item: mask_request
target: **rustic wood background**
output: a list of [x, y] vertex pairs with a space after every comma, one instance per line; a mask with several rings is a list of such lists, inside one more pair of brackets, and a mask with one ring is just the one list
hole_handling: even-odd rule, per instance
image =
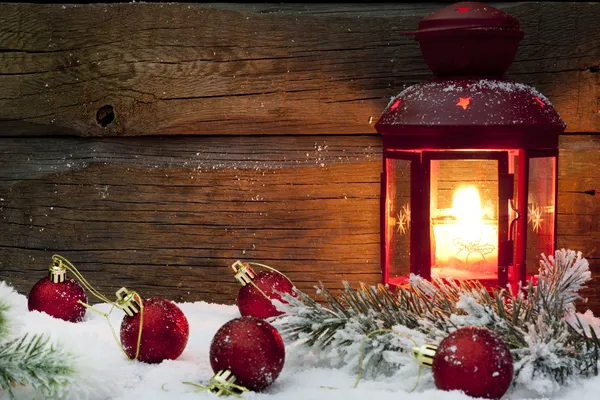
[[[0, 276], [25, 294], [44, 274], [53, 252], [72, 260], [100, 290], [109, 293], [124, 285], [148, 295], [159, 295], [179, 301], [234, 303], [238, 288], [228, 266], [237, 259], [259, 261], [280, 269], [306, 291], [320, 280], [337, 289], [342, 279], [372, 283], [380, 282], [379, 233], [379, 175], [381, 171], [381, 140], [372, 127], [390, 98], [408, 85], [431, 78], [416, 42], [398, 33], [415, 29], [420, 18], [441, 7], [439, 3], [391, 4], [125, 4], [41, 5], [0, 3]], [[599, 204], [600, 158], [600, 4], [596, 3], [490, 3], [518, 17], [526, 34], [509, 74], [513, 80], [533, 85], [551, 99], [569, 127], [560, 142], [559, 201], [559, 246], [580, 250], [592, 262], [595, 279], [586, 293], [591, 309], [600, 313], [600, 208]]]

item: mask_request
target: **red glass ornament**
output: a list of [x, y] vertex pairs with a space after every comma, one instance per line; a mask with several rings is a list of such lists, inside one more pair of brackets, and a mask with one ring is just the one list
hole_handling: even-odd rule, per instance
[[286, 303], [277, 292], [290, 294], [295, 296], [292, 283], [283, 275], [277, 272], [268, 270], [270, 271], [262, 271], [256, 274], [252, 281], [255, 284], [250, 283], [241, 287], [238, 295], [237, 304], [241, 315], [265, 319], [283, 314], [283, 312], [277, 310], [271, 299], [277, 300]]
[[83, 320], [87, 308], [78, 302], [81, 301], [87, 304], [87, 298], [84, 290], [79, 283], [70, 278], [58, 283], [52, 282], [47, 276], [38, 281], [31, 289], [28, 298], [28, 307], [29, 311], [38, 311], [46, 313], [52, 317], [71, 322], [79, 322]]
[[230, 370], [236, 378], [235, 383], [254, 391], [260, 391], [271, 385], [279, 375], [285, 362], [285, 349], [283, 341], [278, 331], [266, 321], [253, 317], [245, 316], [228, 321], [218, 330], [212, 340], [210, 348], [210, 361], [212, 369], [215, 373], [221, 370]]
[[[139, 356], [137, 360], [148, 363], [159, 363], [166, 359], [175, 359], [179, 357], [187, 345], [189, 334], [189, 325], [185, 314], [171, 301], [160, 298], [150, 298], [143, 300], [143, 325]], [[132, 316], [125, 315], [122, 322], [120, 332], [121, 343], [128, 357], [133, 359], [136, 354], [140, 321], [140, 312]]]
[[493, 399], [499, 399], [506, 393], [512, 381], [514, 370], [512, 356], [509, 348], [505, 341], [496, 333], [486, 328], [471, 326], [458, 329], [445, 338], [440, 344], [433, 359], [432, 367], [434, 380], [437, 388], [445, 391], [460, 390], [471, 397]]

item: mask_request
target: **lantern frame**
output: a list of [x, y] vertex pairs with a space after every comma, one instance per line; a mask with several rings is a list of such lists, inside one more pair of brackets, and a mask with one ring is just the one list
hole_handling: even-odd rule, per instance
[[[431, 212], [431, 196], [430, 185], [432, 177], [431, 162], [438, 160], [492, 160], [497, 162], [498, 213], [498, 271], [497, 278], [478, 280], [488, 287], [524, 284], [533, 277], [527, 273], [527, 233], [529, 218], [528, 200], [530, 193], [528, 185], [530, 181], [529, 171], [531, 159], [548, 158], [552, 160], [553, 208], [551, 224], [553, 228], [551, 244], [548, 254], [552, 253], [556, 247], [557, 191], [558, 149], [508, 149], [496, 150], [468, 149], [458, 150], [435, 149], [421, 150], [391, 149], [383, 150], [383, 169], [381, 183], [381, 259], [383, 283], [392, 286], [402, 285], [408, 283], [408, 276], [390, 277], [390, 211], [388, 207], [389, 160], [402, 160], [410, 162], [410, 211], [411, 215], [409, 231], [410, 237], [410, 274], [415, 274], [427, 279], [431, 278], [432, 263]], [[518, 215], [511, 216], [511, 209]], [[515, 179], [515, 167], [519, 172]]]
[[[394, 220], [389, 206], [392, 202], [389, 192], [398, 191], [387, 168], [392, 168], [391, 160], [404, 160], [410, 163], [410, 221], [409, 272], [430, 279], [435, 255], [432, 251], [437, 239], [433, 237], [434, 226], [431, 216], [432, 199], [431, 186], [438, 178], [432, 175], [432, 162], [440, 160], [495, 160], [497, 164], [497, 208], [494, 212], [497, 229], [497, 275], [489, 280], [477, 279], [489, 287], [523, 284], [535, 273], [527, 272], [529, 222], [531, 218], [529, 199], [534, 195], [547, 200], [546, 211], [553, 214], [546, 232], [536, 238], [536, 248], [544, 245], [546, 254], [551, 254], [556, 246], [557, 195], [558, 181], [558, 138], [566, 126], [548, 99], [532, 87], [501, 78], [513, 60], [518, 42], [523, 36], [516, 18], [485, 4], [473, 2], [463, 2], [451, 5], [422, 19], [418, 31], [409, 33], [419, 41], [427, 63], [437, 77], [430, 81], [411, 86], [391, 99], [375, 126], [383, 140], [383, 171], [381, 177], [381, 254], [383, 283], [394, 286], [408, 283], [408, 274], [391, 277], [392, 239], [397, 236], [390, 229], [390, 221]], [[535, 159], [544, 159], [548, 161], [537, 166], [545, 179], [537, 184], [538, 176], [529, 176]], [[499, 47], [492, 63], [480, 54], [488, 54], [494, 46]]]

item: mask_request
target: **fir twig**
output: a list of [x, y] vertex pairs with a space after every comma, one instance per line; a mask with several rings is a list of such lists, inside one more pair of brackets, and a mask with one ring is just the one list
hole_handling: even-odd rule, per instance
[[[594, 330], [590, 325], [589, 334], [575, 313], [574, 302], [581, 298], [579, 291], [590, 278], [589, 265], [579, 252], [562, 250], [549, 257], [542, 256], [537, 286], [530, 282], [515, 293], [508, 289], [489, 290], [477, 281], [465, 281], [443, 280], [434, 276], [431, 282], [415, 276], [411, 277], [410, 286], [401, 288], [394, 294], [382, 285], [374, 287], [361, 284], [358, 290], [346, 283], [337, 297], [322, 285], [318, 290], [329, 306], [323, 306], [300, 291], [298, 298], [287, 295], [282, 296], [289, 304], [284, 307], [285, 315], [273, 321], [288, 341], [303, 340], [306, 346], [319, 350], [327, 357], [336, 357], [346, 364], [356, 362], [361, 343], [365, 341], [365, 371], [371, 368], [370, 375], [391, 374], [409, 361], [404, 355], [409, 353], [411, 344], [404, 342], [396, 335], [381, 335], [365, 339], [370, 332], [395, 328], [411, 332], [413, 338], [422, 341], [440, 341], [449, 333], [462, 326], [475, 325], [487, 327], [502, 335], [511, 348], [515, 365], [515, 379], [523, 381], [533, 378], [546, 380], [549, 390], [556, 389], [572, 376], [598, 374], [598, 363], [600, 356], [600, 343]], [[566, 319], [574, 316], [579, 326], [572, 326]]]
[[8, 335], [9, 331], [9, 327], [8, 312], [10, 307], [4, 299], [0, 299], [0, 339], [4, 338]]
[[0, 344], [0, 389], [5, 390], [13, 397], [12, 385], [31, 385], [34, 389], [39, 391], [47, 397], [58, 396], [61, 392], [61, 388], [69, 383], [74, 372], [71, 363], [71, 356], [58, 347], [51, 345], [49, 339], [37, 334], [30, 337], [27, 334], [19, 338]]

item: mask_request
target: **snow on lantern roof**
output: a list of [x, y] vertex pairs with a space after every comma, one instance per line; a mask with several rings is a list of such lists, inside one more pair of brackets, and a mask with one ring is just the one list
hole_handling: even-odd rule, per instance
[[[392, 98], [375, 127], [383, 136], [424, 136], [423, 141], [429, 141], [431, 137], [440, 136], [455, 137], [474, 137], [480, 142], [486, 142], [485, 137], [489, 134], [489, 144], [484, 146], [499, 144], [496, 140], [498, 135], [512, 138], [505, 146], [519, 148], [536, 147], [554, 147], [558, 140], [558, 134], [564, 131], [565, 125], [549, 100], [542, 94], [530, 86], [502, 79], [490, 78], [450, 78], [435, 80], [411, 86], [396, 96]], [[463, 146], [462, 141], [458, 140], [456, 146]]]

